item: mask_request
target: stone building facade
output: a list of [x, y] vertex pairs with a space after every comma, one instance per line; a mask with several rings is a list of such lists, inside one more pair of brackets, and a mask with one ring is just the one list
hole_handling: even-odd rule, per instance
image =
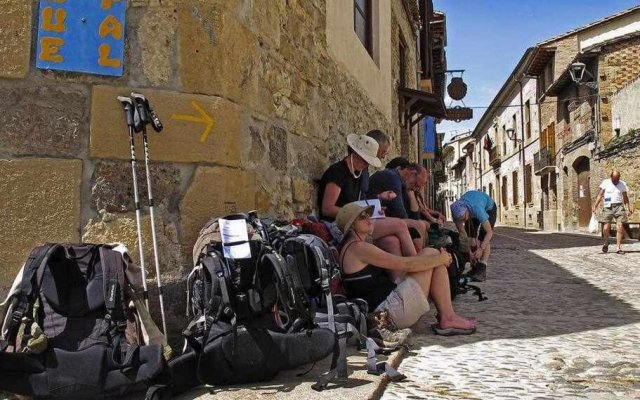
[[[640, 93], [640, 5], [537, 44], [526, 51], [473, 131], [473, 144], [467, 144], [467, 152], [450, 161], [457, 167], [464, 166], [466, 172], [457, 174], [469, 177], [468, 188], [482, 190], [492, 195], [499, 205], [499, 222], [506, 225], [531, 227], [549, 230], [586, 230], [591, 216], [592, 205], [602, 180], [607, 178], [613, 168], [618, 168], [629, 187], [629, 196], [634, 209], [640, 210], [640, 171], [636, 166], [640, 155], [640, 130], [638, 108]], [[524, 151], [517, 142], [508, 138], [507, 129], [512, 127], [514, 136], [522, 142], [524, 131]], [[493, 146], [488, 153], [484, 150], [486, 137], [490, 138]], [[640, 211], [635, 211], [630, 221], [640, 222]], [[582, 73], [582, 80], [572, 78], [571, 69], [576, 75]], [[640, 235], [635, 227], [630, 233], [634, 237]], [[524, 154], [524, 174], [521, 162]], [[519, 108], [527, 111], [520, 113]]]
[[[124, 242], [137, 260], [137, 241], [129, 159], [128, 134], [122, 109], [115, 96], [137, 91], [147, 96], [166, 127], [161, 133], [150, 132], [151, 168], [163, 279], [169, 287], [169, 314], [183, 314], [183, 277], [190, 268], [190, 249], [202, 225], [212, 217], [256, 208], [262, 215], [285, 217], [313, 212], [316, 181], [326, 167], [346, 153], [346, 135], [380, 128], [390, 133], [394, 143], [392, 154], [403, 153], [416, 160], [420, 137], [416, 128], [406, 129], [399, 116], [397, 86], [401, 77], [406, 87], [418, 88], [421, 80], [419, 29], [429, 27], [429, 15], [415, 1], [371, 0], [361, 1], [327, 0], [134, 0], [127, 1], [123, 77], [108, 77], [35, 68], [39, 1], [9, 0], [4, 2], [0, 70], [0, 188], [0, 294], [5, 292], [31, 247], [44, 242]], [[367, 50], [354, 32], [354, 3], [370, 5], [371, 49]], [[149, 219], [145, 216], [143, 234], [147, 260], [151, 260]], [[144, 171], [139, 162], [138, 177], [143, 204], [147, 203]], [[142, 147], [138, 137], [137, 156], [141, 159]]]
[[540, 190], [538, 182], [533, 178], [534, 164], [534, 155], [539, 149], [539, 134], [536, 80], [524, 76], [523, 69], [530, 56], [528, 51], [508, 78], [479, 122], [473, 132], [474, 148], [472, 153], [474, 178], [472, 187], [488, 194], [495, 200], [499, 210], [498, 221], [506, 225], [539, 228]]
[[452, 220], [450, 209], [450, 205], [469, 189], [470, 178], [467, 174], [471, 171], [466, 168], [467, 164], [467, 157], [465, 151], [473, 141], [471, 135], [471, 131], [454, 136], [443, 148], [442, 153], [442, 160], [445, 178], [444, 181], [439, 184], [438, 193], [444, 200], [444, 210], [441, 211], [446, 215], [448, 220]]
[[[638, 169], [631, 166], [633, 157], [637, 157], [637, 147], [629, 149], [621, 155], [610, 149], [619, 147], [619, 143], [632, 140], [633, 135], [614, 141], [613, 121], [620, 116], [612, 114], [612, 101], [618, 92], [640, 77], [640, 68], [638, 64], [640, 36], [640, 7], [634, 7], [537, 45], [535, 55], [529, 67], [529, 74], [537, 76], [540, 90], [541, 164], [538, 171], [543, 189], [543, 207], [545, 211], [545, 227], [567, 230], [586, 229], [591, 215], [591, 209], [601, 181], [609, 176], [611, 170], [618, 167], [623, 173], [623, 179], [629, 183], [631, 202], [637, 199]], [[584, 70], [581, 82], [577, 82], [571, 74], [572, 67]], [[627, 130], [634, 128], [627, 123]], [[638, 219], [637, 212], [632, 218]]]

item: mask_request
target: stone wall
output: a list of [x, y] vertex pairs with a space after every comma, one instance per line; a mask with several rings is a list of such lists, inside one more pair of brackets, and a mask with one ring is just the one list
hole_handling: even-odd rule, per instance
[[[638, 105], [640, 101], [640, 94], [638, 90], [633, 91], [633, 86], [640, 76], [640, 35], [603, 47], [602, 52], [598, 60], [599, 82], [602, 101], [601, 111], [602, 117], [602, 141], [601, 146], [606, 149], [608, 145], [612, 144], [614, 136], [612, 124], [615, 113], [612, 106], [616, 98], [625, 90], [629, 89], [626, 101], [636, 106], [631, 114], [625, 114], [624, 118], [628, 119], [633, 117], [633, 112], [637, 113]], [[622, 179], [628, 184], [630, 202], [636, 204], [636, 211], [630, 219], [634, 221], [640, 221], [640, 197], [640, 172], [637, 161], [640, 157], [640, 148], [635, 148], [622, 154], [607, 158], [600, 161], [601, 166], [600, 173], [596, 177], [598, 182], [609, 177], [610, 171], [615, 168], [621, 171]], [[621, 130], [621, 136], [628, 134], [631, 129], [639, 129], [640, 125], [627, 125], [625, 130]]]
[[640, 128], [640, 107], [638, 107], [638, 100], [640, 97], [640, 74], [636, 79], [615, 94], [611, 96], [611, 113], [612, 119], [619, 118], [620, 124], [620, 135], [624, 135], [629, 133], [632, 131]]
[[[406, 16], [405, 9], [402, 1], [391, 1], [392, 8], [391, 57], [392, 83], [392, 94], [397, 92], [397, 85], [400, 79], [400, 42], [402, 41], [405, 46], [405, 69], [404, 73], [406, 86], [412, 88], [417, 86], [417, 58], [415, 42], [412, 40], [413, 32], [413, 28]], [[414, 159], [417, 155], [420, 135], [417, 134], [419, 128], [415, 127], [410, 131], [400, 128], [399, 122], [398, 102], [392, 102], [392, 109], [391, 118], [397, 122], [393, 133], [396, 149], [402, 156]]]
[[[389, 120], [372, 102], [363, 88], [327, 51], [325, 0], [136, 0], [128, 1], [124, 76], [116, 78], [40, 70], [34, 67], [38, 1], [4, 0], [0, 70], [0, 174], [4, 177], [0, 182], [0, 227], [4, 233], [0, 242], [0, 295], [4, 293], [31, 247], [46, 241], [124, 242], [138, 261], [136, 228], [129, 159], [128, 134], [118, 96], [137, 90], [148, 96], [166, 128], [160, 133], [150, 132], [151, 167], [163, 279], [170, 288], [169, 314], [177, 315], [183, 312], [183, 278], [190, 267], [190, 249], [200, 228], [210, 217], [257, 208], [262, 215], [290, 218], [296, 213], [311, 213], [315, 202], [315, 183], [327, 166], [346, 154], [345, 135], [380, 128], [400, 137], [396, 111]], [[406, 13], [400, 2], [392, 1], [392, 45], [395, 49], [400, 33], [408, 45], [407, 83], [415, 85], [415, 42]], [[147, 205], [141, 141], [137, 138], [138, 175], [142, 204]], [[143, 236], [147, 265], [153, 265], [148, 215], [145, 208]], [[397, 107], [394, 86], [391, 102]]]

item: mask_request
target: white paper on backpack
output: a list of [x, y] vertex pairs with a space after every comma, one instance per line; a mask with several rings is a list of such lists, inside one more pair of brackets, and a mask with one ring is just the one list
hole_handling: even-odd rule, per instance
[[374, 219], [385, 218], [385, 215], [383, 209], [382, 211], [381, 203], [379, 199], [369, 199], [365, 200], [361, 200], [356, 202], [358, 205], [363, 206], [374, 206], [373, 214], [372, 214], [371, 218]]
[[223, 247], [224, 257], [227, 258], [238, 259], [251, 258], [251, 250], [248, 241], [248, 233], [245, 219], [235, 220], [218, 219]]

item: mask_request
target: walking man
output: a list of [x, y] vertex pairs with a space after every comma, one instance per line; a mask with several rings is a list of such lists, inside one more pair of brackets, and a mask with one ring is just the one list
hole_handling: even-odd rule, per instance
[[608, 251], [611, 223], [615, 219], [617, 227], [616, 237], [617, 245], [617, 254], [625, 254], [621, 247], [624, 234], [624, 228], [623, 223], [627, 222], [629, 217], [633, 212], [629, 203], [627, 192], [627, 186], [625, 182], [620, 180], [621, 175], [619, 171], [614, 169], [611, 173], [610, 178], [603, 180], [600, 186], [600, 190], [593, 206], [592, 212], [595, 213], [600, 202], [604, 199], [603, 204], [604, 208], [600, 221], [605, 223], [603, 231], [604, 241], [602, 252], [607, 253]]
[[497, 213], [497, 206], [494, 200], [484, 192], [473, 190], [467, 192], [450, 206], [453, 220], [461, 237], [469, 238], [470, 260], [472, 268], [468, 275], [473, 281], [481, 282], [486, 280], [486, 273], [487, 265], [491, 250], [491, 240], [493, 236], [493, 229], [495, 225]]

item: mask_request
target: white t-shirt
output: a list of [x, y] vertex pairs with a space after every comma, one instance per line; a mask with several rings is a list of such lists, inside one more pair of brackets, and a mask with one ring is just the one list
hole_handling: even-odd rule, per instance
[[623, 193], [627, 191], [627, 187], [625, 181], [619, 180], [617, 184], [613, 184], [611, 179], [604, 179], [600, 186], [600, 189], [604, 190], [604, 207], [610, 207], [610, 204], [623, 203]]

